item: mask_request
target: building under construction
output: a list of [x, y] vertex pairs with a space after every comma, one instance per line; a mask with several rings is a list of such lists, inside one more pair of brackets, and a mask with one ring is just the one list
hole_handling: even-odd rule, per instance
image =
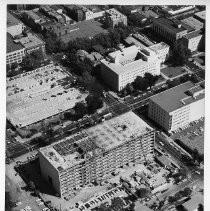
[[87, 129], [82, 132], [73, 135], [52, 145], [40, 149], [39, 156], [41, 171], [43, 178], [50, 183], [57, 192], [63, 197], [69, 197], [73, 194], [75, 190], [92, 182], [101, 182], [107, 174], [116, 172], [118, 168], [128, 165], [133, 162], [142, 162], [153, 158], [154, 150], [154, 146], [155, 130], [152, 128], [135, 114], [131, 111], [124, 114]]

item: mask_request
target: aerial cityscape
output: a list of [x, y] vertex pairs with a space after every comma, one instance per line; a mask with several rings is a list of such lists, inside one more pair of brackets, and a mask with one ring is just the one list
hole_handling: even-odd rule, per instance
[[5, 194], [5, 211], [179, 211], [204, 211], [204, 148], [205, 94], [205, 53], [206, 5], [87, 5], [63, 4], [59, 5], [23, 4], [7, 4], [6, 69], [6, 89]]

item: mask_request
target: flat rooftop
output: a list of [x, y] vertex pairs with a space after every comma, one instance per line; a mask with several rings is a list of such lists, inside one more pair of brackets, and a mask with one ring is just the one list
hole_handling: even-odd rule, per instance
[[190, 211], [197, 210], [199, 204], [205, 205], [204, 204], [204, 198], [202, 194], [200, 193], [196, 193], [198, 194], [193, 195], [190, 200], [182, 204], [186, 209]]
[[106, 14], [107, 12], [111, 18], [116, 18], [114, 19], [123, 18], [127, 17], [114, 8], [110, 8], [112, 9], [106, 10]]
[[[154, 61], [160, 62], [160, 60], [158, 58], [156, 53], [148, 48], [140, 49], [134, 45], [127, 48], [125, 48], [121, 51], [117, 51], [110, 54], [109, 55], [110, 61], [103, 59], [105, 60], [101, 60], [101, 61], [104, 65], [108, 67], [114, 72], [119, 75], [128, 72], [132, 72], [138, 69], [140, 68], [138, 67], [143, 67], [147, 65], [149, 64], [147, 63], [156, 62]], [[145, 60], [143, 60], [143, 56], [148, 57], [152, 60], [149, 62]], [[119, 62], [117, 64], [116, 62], [110, 60], [115, 60], [113, 59], [117, 57], [119, 58]], [[148, 54], [143, 51], [149, 52]], [[139, 58], [137, 56], [138, 54]]]
[[127, 44], [131, 45], [129, 44], [134, 44], [136, 46], [141, 48], [142, 49], [146, 47], [146, 46], [136, 39], [134, 37], [130, 36], [128, 37], [124, 40]]
[[40, 40], [42, 39], [40, 38], [34, 34], [28, 34], [28, 36], [26, 37], [22, 37], [19, 39], [14, 40], [14, 42], [19, 43], [25, 48], [28, 49], [35, 46], [44, 44], [44, 41]]
[[53, 66], [51, 67], [48, 66], [40, 68], [11, 78], [7, 78], [7, 87], [6, 91], [7, 101], [6, 99], [7, 107], [7, 119], [14, 125], [16, 125], [20, 128], [24, 127], [42, 120], [74, 107], [75, 103], [84, 100], [87, 95], [74, 88], [70, 88], [70, 83], [74, 80], [58, 66], [51, 65]]
[[86, 159], [80, 155], [85, 154], [85, 156], [101, 153], [99, 152], [107, 151], [124, 143], [140, 136], [153, 130], [149, 125], [137, 116], [137, 115], [130, 111], [124, 114], [106, 121], [100, 124], [94, 126], [90, 128], [86, 129], [81, 132], [64, 139], [57, 143], [40, 149], [40, 151], [48, 160], [55, 168], [62, 170], [81, 162], [82, 162]]
[[[153, 101], [154, 102], [167, 112], [169, 113], [174, 111], [189, 104], [197, 101], [204, 98], [206, 94], [202, 93], [200, 94], [194, 98], [190, 95], [189, 95], [187, 91], [196, 86], [191, 82], [187, 82], [172, 88], [156, 95], [150, 98], [152, 102]], [[184, 104], [181, 102], [184, 98], [185, 100], [185, 104]], [[200, 109], [205, 109], [203, 108], [197, 108]]]
[[148, 39], [145, 35], [137, 33], [132, 35], [133, 37], [141, 42], [143, 42], [143, 44], [147, 45], [145, 46], [149, 46], [154, 45], [154, 43]]
[[160, 16], [151, 10], [146, 10], [144, 11], [138, 11], [138, 13], [146, 17], [147, 18], [157, 18]]
[[9, 53], [23, 49], [24, 49], [23, 45], [22, 45], [19, 43], [15, 43], [12, 36], [8, 33], [7, 34], [7, 51], [5, 52]]
[[188, 39], [191, 39], [202, 35], [202, 32], [199, 30], [195, 31], [194, 31], [187, 34], [182, 37], [184, 37]]
[[23, 23], [21, 21], [14, 17], [11, 13], [7, 12], [7, 27], [9, 27], [20, 24], [21, 23]]
[[[160, 18], [154, 19], [153, 22], [158, 24], [159, 25], [160, 25], [165, 28], [173, 32], [174, 33], [178, 33], [186, 30], [189, 31], [194, 30], [193, 28], [177, 20], [175, 21], [172, 20], [167, 18], [162, 17]], [[176, 27], [176, 24], [181, 24], [181, 27], [180, 28]]]
[[195, 17], [199, 17], [198, 18], [203, 20], [204, 22], [206, 18], [206, 11], [205, 10], [194, 14]]
[[149, 47], [150, 49], [156, 52], [157, 51], [171, 47], [169, 45], [163, 42], [161, 42], [156, 44], [155, 44]]
[[186, 24], [195, 29], [199, 29], [203, 28], [203, 23], [196, 19], [192, 17], [189, 17], [180, 21]]
[[40, 20], [42, 18], [38, 17], [40, 16], [36, 14], [33, 10], [31, 10], [23, 12], [26, 14], [31, 18], [36, 21], [36, 20]]

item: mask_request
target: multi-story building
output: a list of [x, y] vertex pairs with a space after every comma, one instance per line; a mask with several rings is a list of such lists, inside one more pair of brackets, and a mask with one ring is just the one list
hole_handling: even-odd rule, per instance
[[136, 162], [140, 163], [149, 160], [153, 160], [154, 150], [154, 145], [155, 131], [146, 123], [131, 111], [119, 116], [87, 129], [77, 134], [64, 139], [57, 143], [40, 149], [39, 152], [39, 158], [42, 177], [63, 197], [69, 197], [77, 188], [82, 187], [92, 182], [101, 182], [108, 174], [113, 173], [120, 167], [127, 165], [132, 162]]
[[202, 32], [199, 30], [195, 31], [194, 31], [187, 34], [182, 37], [182, 41], [184, 46], [192, 52], [198, 50], [198, 49], [201, 45], [203, 36]]
[[155, 52], [148, 48], [141, 49], [134, 45], [127, 48], [122, 49], [109, 54], [107, 59], [101, 60], [101, 75], [105, 82], [114, 90], [119, 91], [123, 89], [128, 83], [132, 83], [136, 78], [138, 76], [144, 76], [145, 73], [148, 72], [154, 75], [159, 75], [160, 73], [160, 59], [158, 59], [158, 55]]
[[159, 42], [161, 43], [155, 44], [149, 47], [152, 50], [158, 55], [158, 57], [161, 61], [161, 63], [164, 63], [169, 57], [169, 50], [170, 46], [163, 42]]
[[204, 116], [204, 107], [205, 87], [204, 82], [200, 82], [200, 83], [195, 85], [191, 82], [187, 82], [158, 94], [150, 98], [148, 113], [149, 118], [153, 120], [168, 132], [173, 131], [188, 124], [193, 121], [197, 120]]
[[148, 37], [144, 35], [139, 33], [134, 33], [136, 34], [132, 34], [133, 37], [142, 43], [146, 46], [148, 47], [149, 46], [154, 45], [154, 41], [153, 43]]
[[16, 63], [21, 63], [22, 61], [22, 59], [25, 55], [25, 50], [24, 46], [23, 46], [19, 43], [15, 44], [12, 37], [8, 32], [7, 34], [7, 49], [6, 60], [6, 64], [11, 65], [9, 64]]
[[29, 54], [32, 52], [37, 50], [41, 50], [44, 54], [45, 52], [45, 42], [43, 41], [35, 35], [30, 33], [25, 37], [22, 36], [16, 39], [13, 39], [11, 35], [8, 32], [7, 35], [7, 47], [6, 64], [11, 64], [17, 62], [17, 63], [21, 63], [23, 58], [27, 52]]
[[196, 30], [202, 29], [204, 25], [202, 22], [193, 17], [190, 17], [186, 18], [180, 21], [188, 25]]
[[13, 37], [17, 36], [18, 35], [22, 34], [23, 30], [25, 29], [25, 25], [19, 20], [12, 15], [11, 13], [7, 12], [7, 32]]
[[152, 24], [153, 31], [165, 38], [167, 40], [173, 43], [174, 43], [179, 39], [181, 38], [189, 32], [194, 30], [193, 28], [177, 20], [173, 20], [166, 18], [160, 17], [162, 18], [153, 19], [153, 26]]
[[106, 10], [105, 13], [105, 20], [108, 27], [112, 27], [113, 28], [120, 23], [122, 23], [127, 26], [127, 16], [124, 15], [115, 9], [113, 7], [112, 9]]

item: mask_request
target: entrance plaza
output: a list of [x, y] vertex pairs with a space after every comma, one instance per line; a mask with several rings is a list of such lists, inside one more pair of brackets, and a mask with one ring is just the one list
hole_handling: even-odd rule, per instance
[[35, 123], [52, 116], [64, 111], [72, 108], [78, 102], [83, 101], [86, 97], [88, 93], [83, 93], [77, 89], [71, 87], [71, 83], [74, 81], [73, 77], [67, 74], [61, 67], [52, 64], [14, 77], [7, 78], [7, 86], [6, 90], [7, 98], [7, 118], [15, 127], [22, 128]]

